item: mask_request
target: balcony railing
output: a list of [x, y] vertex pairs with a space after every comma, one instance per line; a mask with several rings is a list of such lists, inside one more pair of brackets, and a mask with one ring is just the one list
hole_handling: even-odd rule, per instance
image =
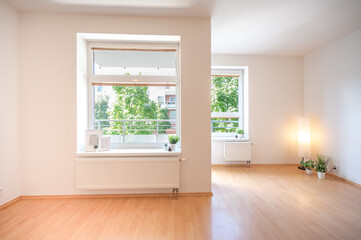
[[95, 120], [94, 125], [95, 129], [102, 130], [104, 135], [108, 135], [112, 136], [113, 141], [121, 143], [132, 142], [153, 142], [157, 143], [166, 142], [168, 134], [176, 134], [176, 119], [140, 119], [118, 120], [101, 119], [99, 120]]
[[[176, 134], [176, 119], [140, 119], [118, 120], [101, 119], [99, 120], [95, 120], [94, 124], [94, 128], [99, 130], [103, 130], [103, 135], [108, 135], [112, 137], [112, 142], [119, 143], [140, 143], [144, 142], [157, 143], [162, 143], [167, 142], [168, 134]], [[212, 119], [211, 122], [212, 133], [234, 133], [239, 126], [239, 120], [224, 120]]]
[[212, 134], [213, 132], [228, 133], [226, 132], [232, 133], [236, 131], [239, 127], [239, 121], [237, 120], [222, 120], [212, 119], [211, 122]]

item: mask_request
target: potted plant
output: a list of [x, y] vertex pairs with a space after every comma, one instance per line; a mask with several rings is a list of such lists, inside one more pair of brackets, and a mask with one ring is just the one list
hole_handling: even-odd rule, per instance
[[180, 139], [180, 137], [176, 135], [168, 135], [168, 139], [170, 144], [171, 149], [174, 150], [175, 150], [175, 146], [178, 142]]
[[98, 145], [94, 145], [94, 151], [97, 152], [98, 150]]
[[306, 170], [306, 174], [311, 175], [312, 175], [313, 171], [314, 166], [315, 168], [314, 161], [310, 159], [311, 160], [309, 160], [305, 162], [303, 162], [303, 165]]
[[327, 166], [329, 161], [329, 159], [325, 159], [327, 158], [323, 155], [319, 154], [317, 156], [317, 160], [315, 166], [315, 168], [317, 172], [318, 176], [319, 179], [323, 179], [325, 178], [325, 174], [327, 170]]
[[238, 129], [240, 128], [236, 129], [236, 138], [243, 138], [244, 134], [244, 130], [242, 129]]

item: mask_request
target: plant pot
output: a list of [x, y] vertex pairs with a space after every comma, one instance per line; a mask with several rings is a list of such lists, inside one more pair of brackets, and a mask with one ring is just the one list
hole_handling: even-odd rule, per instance
[[243, 138], [244, 136], [244, 134], [236, 134], [236, 138]]
[[306, 174], [311, 175], [313, 174], [313, 169], [306, 169]]
[[318, 176], [318, 179], [324, 179], [325, 177], [325, 172], [317, 172]]
[[174, 150], [175, 150], [176, 144], [170, 144], [171, 149]]

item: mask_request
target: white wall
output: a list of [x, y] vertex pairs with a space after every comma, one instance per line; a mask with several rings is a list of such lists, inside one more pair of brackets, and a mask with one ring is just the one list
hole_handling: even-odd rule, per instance
[[[252, 163], [257, 164], [271, 164], [294, 163], [300, 162], [297, 155], [296, 117], [303, 116], [303, 57], [254, 56], [231, 55], [212, 55], [212, 65], [219, 66], [249, 66], [249, 133], [250, 141], [255, 143], [252, 147]], [[223, 142], [212, 141], [212, 163], [217, 164], [230, 164], [234, 162], [224, 162], [222, 158]]]
[[[23, 195], [42, 195], [92, 193], [118, 193], [123, 191], [80, 191], [75, 189], [74, 157], [75, 159], [77, 133], [76, 124], [77, 103], [76, 94], [77, 80], [76, 65], [76, 32], [91, 33], [150, 34], [181, 35], [181, 73], [182, 79], [181, 106], [182, 152], [187, 161], [182, 164], [181, 192], [211, 192], [210, 103], [210, 19], [192, 18], [132, 17], [93, 15], [22, 13], [21, 18], [21, 39], [20, 43], [21, 57], [21, 67], [20, 108], [21, 112], [22, 176]], [[198, 143], [201, 136], [202, 144]], [[202, 122], [202, 124], [193, 124], [197, 122]]]
[[20, 194], [19, 141], [19, 118], [18, 99], [19, 93], [18, 89], [19, 85], [19, 53], [18, 49], [19, 39], [19, 29], [18, 12], [6, 3], [0, 0], [0, 86], [0, 145], [0, 187], [2, 190], [0, 193], [0, 205], [1, 205], [19, 196]]
[[312, 150], [314, 156], [318, 152], [332, 157], [334, 162], [339, 164], [339, 171], [334, 172], [339, 176], [360, 184], [361, 184], [361, 29], [353, 33], [329, 44], [313, 52], [305, 57], [304, 68], [304, 100], [305, 114], [313, 117], [314, 127], [313, 125]]

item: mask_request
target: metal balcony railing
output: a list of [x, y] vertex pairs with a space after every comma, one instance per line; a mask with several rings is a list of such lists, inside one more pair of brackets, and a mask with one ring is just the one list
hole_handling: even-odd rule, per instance
[[237, 120], [221, 120], [213, 119], [212, 118], [211, 123], [212, 132], [235, 132], [239, 127], [239, 121]]
[[127, 135], [155, 135], [155, 142], [159, 142], [159, 135], [163, 134], [165, 135], [172, 134], [176, 134], [176, 119], [133, 119], [123, 120], [103, 119], [99, 119], [94, 121], [94, 128], [98, 130], [103, 130], [103, 134], [108, 135], [119, 135], [123, 136], [123, 143]]
[[[126, 135], [154, 135], [157, 143], [160, 135], [176, 134], [176, 119], [135, 119], [123, 120], [103, 119], [99, 119], [94, 121], [94, 128], [99, 130], [103, 130], [104, 135], [119, 135], [123, 136], [123, 142]], [[211, 126], [212, 132], [225, 133], [231, 133], [235, 132], [237, 128], [239, 128], [239, 120], [223, 120], [211, 119]]]

